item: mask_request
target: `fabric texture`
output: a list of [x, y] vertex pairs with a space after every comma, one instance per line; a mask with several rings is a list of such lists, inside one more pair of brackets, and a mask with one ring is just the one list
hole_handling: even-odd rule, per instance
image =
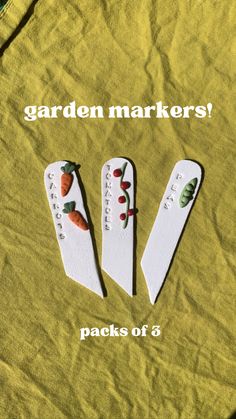
[[[235, 52], [235, 2], [222, 1], [122, 0], [60, 0], [10, 0], [0, 15], [0, 95], [1, 189], [0, 248], [0, 418], [5, 419], [123, 418], [132, 419], [227, 419], [236, 411], [235, 377], [235, 239], [234, 231], [235, 189]], [[100, 170], [105, 161], [116, 156], [124, 156], [134, 161], [137, 176], [136, 201], [137, 206], [136, 295], [131, 299], [102, 271], [108, 296], [103, 300], [65, 276], [43, 183], [43, 173], [49, 162], [67, 160], [81, 164], [80, 172], [93, 225], [98, 255], [101, 261], [101, 224]], [[164, 286], [155, 305], [150, 304], [140, 261], [164, 191], [174, 164], [184, 158], [196, 160], [204, 167], [204, 180]], [[151, 105], [160, 100], [169, 105], [213, 104], [212, 118], [168, 119], [44, 119], [31, 122], [24, 121], [24, 108], [28, 105], [65, 105], [74, 100], [80, 105]], [[161, 325], [160, 337], [96, 337], [80, 341], [80, 327], [103, 327], [110, 324], [127, 327]]]

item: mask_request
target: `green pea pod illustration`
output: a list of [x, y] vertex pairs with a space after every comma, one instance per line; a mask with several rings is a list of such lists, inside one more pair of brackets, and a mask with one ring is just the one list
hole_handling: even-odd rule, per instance
[[180, 207], [183, 208], [188, 205], [188, 204], [193, 198], [194, 193], [197, 185], [198, 180], [197, 178], [193, 178], [191, 181], [186, 184], [181, 193], [179, 201]]

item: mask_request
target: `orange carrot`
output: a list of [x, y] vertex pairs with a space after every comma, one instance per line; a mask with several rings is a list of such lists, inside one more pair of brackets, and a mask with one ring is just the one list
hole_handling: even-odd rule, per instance
[[60, 168], [62, 169], [63, 173], [61, 177], [61, 194], [63, 197], [67, 195], [72, 185], [73, 181], [73, 174], [70, 172], [73, 172], [75, 169], [75, 165], [74, 165], [70, 163], [66, 163], [66, 165]]
[[80, 228], [85, 231], [89, 229], [88, 226], [87, 222], [85, 220], [82, 215], [79, 211], [74, 210], [68, 214], [68, 216], [73, 223]]
[[67, 203], [66, 204], [65, 202], [63, 212], [67, 214], [69, 218], [76, 226], [85, 231], [89, 229], [88, 223], [87, 222], [79, 211], [75, 210], [75, 202], [73, 201]]

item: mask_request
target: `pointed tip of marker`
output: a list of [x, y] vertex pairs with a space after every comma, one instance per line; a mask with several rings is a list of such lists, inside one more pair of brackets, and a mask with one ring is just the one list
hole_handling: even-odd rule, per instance
[[133, 297], [133, 287], [128, 286], [127, 288], [124, 284], [122, 284], [119, 282], [115, 280], [115, 281], [127, 294], [131, 297]]
[[102, 263], [102, 267], [103, 271], [105, 271], [108, 276], [119, 286], [131, 297], [133, 297], [133, 278], [130, 278], [130, 283], [125, 283], [125, 281], [120, 278], [118, 279], [116, 279], [116, 275], [108, 269], [106, 268], [105, 264]]
[[104, 293], [101, 286], [99, 285], [101, 284], [95, 284], [98, 285], [92, 288], [91, 286], [91, 288], [87, 286], [85, 287], [96, 294], [101, 298], [103, 299], [104, 297]]
[[154, 305], [156, 301], [156, 295], [154, 295], [154, 296], [149, 293], [149, 296], [151, 304]]
[[146, 273], [145, 264], [145, 252], [144, 250], [144, 254], [141, 260], [141, 268], [142, 268], [145, 279], [147, 285], [149, 297], [151, 304], [154, 305], [156, 301], [157, 296], [156, 291], [154, 294], [153, 290], [150, 289], [150, 285], [148, 279], [149, 277], [147, 271]]
[[[67, 276], [76, 282], [80, 285], [84, 287], [88, 290], [94, 293], [103, 299], [104, 297], [104, 293], [101, 285], [100, 282], [98, 282], [92, 284], [88, 284], [83, 281], [82, 280], [81, 278], [79, 279], [72, 275], [67, 274]], [[97, 280], [99, 281], [99, 279]]]
[[98, 291], [94, 291], [97, 295], [103, 299], [104, 298], [104, 294], [102, 290], [100, 292]]

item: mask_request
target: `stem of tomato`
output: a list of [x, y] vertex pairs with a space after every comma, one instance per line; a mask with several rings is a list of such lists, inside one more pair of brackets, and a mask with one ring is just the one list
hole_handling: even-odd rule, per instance
[[127, 165], [127, 161], [126, 164], [125, 162], [121, 168], [122, 174], [120, 181], [120, 187], [126, 198], [126, 217], [123, 224], [123, 228], [125, 229], [127, 227], [128, 223], [128, 211], [130, 207], [130, 198], [128, 192], [124, 189], [121, 188], [121, 184], [123, 180], [125, 172]]

